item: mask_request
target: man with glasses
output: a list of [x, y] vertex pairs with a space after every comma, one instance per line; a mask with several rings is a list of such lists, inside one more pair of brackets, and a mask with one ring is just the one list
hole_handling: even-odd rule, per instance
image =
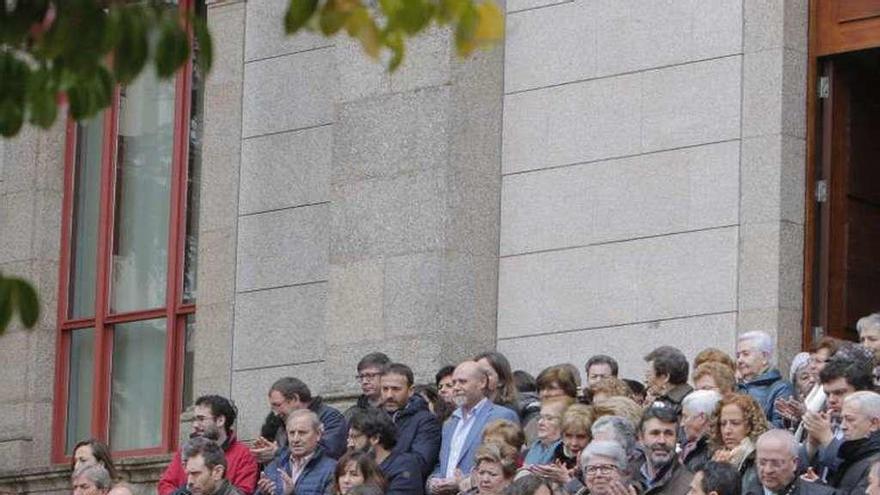
[[361, 389], [361, 394], [358, 398], [356, 404], [347, 409], [344, 413], [346, 420], [350, 420], [351, 416], [357, 411], [362, 411], [371, 408], [377, 408], [381, 406], [382, 401], [380, 380], [385, 369], [391, 362], [388, 356], [381, 352], [373, 352], [366, 355], [358, 362], [357, 369], [357, 373], [354, 377]]
[[[238, 440], [232, 428], [237, 416], [235, 408], [228, 399], [217, 395], [208, 395], [197, 398], [194, 405], [191, 439], [201, 437], [211, 440], [221, 447], [225, 458], [225, 478], [244, 495], [253, 494], [256, 488], [258, 473], [258, 465], [247, 446]], [[177, 451], [160, 478], [158, 485], [158, 495], [169, 495], [187, 484], [187, 477], [180, 451]]]
[[784, 494], [789, 495], [830, 495], [834, 494], [834, 489], [824, 485], [807, 481], [797, 476], [798, 466], [798, 452], [799, 446], [792, 433], [786, 430], [775, 429], [762, 434], [758, 439], [756, 445], [756, 463], [760, 485], [745, 487], [744, 495]]

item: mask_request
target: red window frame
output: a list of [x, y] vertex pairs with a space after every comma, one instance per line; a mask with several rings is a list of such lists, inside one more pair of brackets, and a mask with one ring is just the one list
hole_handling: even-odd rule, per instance
[[[183, 285], [186, 239], [190, 109], [193, 67], [191, 59], [175, 75], [175, 107], [172, 157], [166, 292], [165, 306], [115, 314], [110, 312], [109, 300], [115, 204], [117, 133], [121, 89], [116, 88], [111, 106], [105, 110], [103, 125], [103, 143], [101, 159], [100, 199], [96, 261], [95, 304], [94, 318], [69, 319], [69, 285], [74, 193], [74, 178], [77, 149], [77, 123], [68, 118], [64, 163], [64, 188], [59, 272], [55, 383], [54, 387], [52, 457], [53, 463], [68, 463], [72, 457], [66, 453], [70, 342], [72, 330], [94, 328], [94, 361], [91, 418], [91, 436], [106, 443], [109, 435], [113, 325], [165, 317], [166, 321], [165, 369], [161, 429], [161, 443], [157, 447], [113, 452], [115, 457], [133, 457], [173, 452], [176, 448], [182, 404], [186, 319], [196, 311], [196, 303], [183, 303]], [[194, 0], [179, 0], [179, 8], [182, 13], [194, 10]]]

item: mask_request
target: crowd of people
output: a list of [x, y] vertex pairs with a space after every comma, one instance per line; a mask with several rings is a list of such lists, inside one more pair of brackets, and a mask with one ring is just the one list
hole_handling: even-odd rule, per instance
[[[411, 368], [378, 352], [368, 354], [357, 364], [357, 380], [362, 392], [356, 404], [343, 412], [324, 403], [304, 382], [291, 376], [278, 379], [267, 392], [269, 412], [256, 440], [245, 445], [235, 432], [236, 409], [228, 399], [213, 394], [196, 399], [191, 439], [177, 452], [158, 482], [158, 495], [608, 495], [797, 495], [856, 494], [880, 495], [880, 324], [880, 312], [858, 320], [860, 344], [823, 337], [809, 351], [794, 356], [787, 374], [773, 364], [774, 342], [767, 333], [753, 331], [738, 335], [734, 357], [712, 347], [701, 351], [691, 364], [676, 347], [661, 346], [644, 356], [645, 370], [643, 381], [618, 377], [618, 361], [607, 355], [591, 356], [582, 368], [566, 363], [547, 367], [534, 378], [523, 370], [514, 371], [501, 353], [489, 351], [439, 371], [432, 384], [416, 384]], [[105, 444], [89, 439], [75, 446], [72, 480], [75, 495], [131, 495], [134, 489], [121, 481]]]

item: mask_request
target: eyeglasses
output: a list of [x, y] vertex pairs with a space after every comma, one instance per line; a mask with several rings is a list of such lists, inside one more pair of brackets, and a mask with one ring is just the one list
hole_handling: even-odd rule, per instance
[[358, 382], [371, 381], [380, 376], [381, 376], [381, 373], [361, 373], [357, 375], [356, 374], [355, 378]]
[[589, 465], [584, 468], [585, 474], [589, 476], [593, 476], [601, 474], [605, 475], [614, 473], [618, 471], [618, 467], [614, 465], [608, 464], [601, 464], [599, 465]]

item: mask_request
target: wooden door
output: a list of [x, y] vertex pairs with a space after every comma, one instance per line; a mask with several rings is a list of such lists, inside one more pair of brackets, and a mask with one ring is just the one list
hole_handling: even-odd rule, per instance
[[861, 317], [880, 309], [880, 48], [839, 55], [822, 60], [821, 67], [820, 92], [821, 96], [819, 158], [816, 181], [816, 252], [812, 304], [813, 327], [824, 329], [825, 334], [840, 338], [856, 339], [855, 323]]

